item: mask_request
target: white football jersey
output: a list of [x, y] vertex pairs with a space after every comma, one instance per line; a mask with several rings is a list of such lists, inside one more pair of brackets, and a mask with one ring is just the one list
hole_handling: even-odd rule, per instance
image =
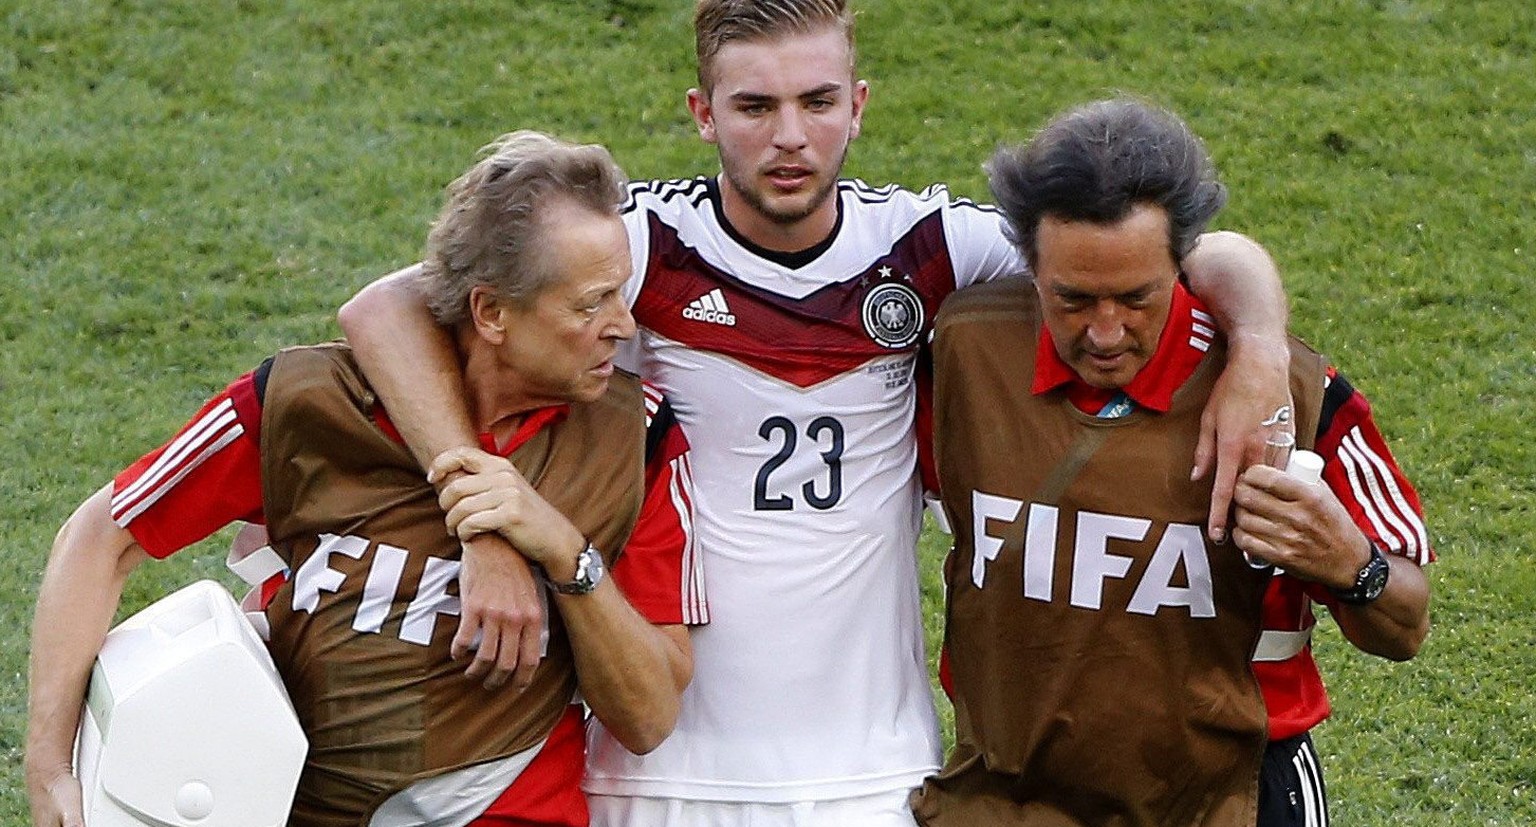
[[939, 766], [941, 745], [925, 665], [915, 554], [921, 511], [914, 431], [916, 357], [942, 299], [959, 286], [1023, 271], [1026, 265], [1002, 236], [1002, 215], [933, 187], [919, 193], [852, 180], [839, 183], [840, 223], [826, 243], [787, 257], [753, 247], [724, 222], [714, 178], [635, 183], [625, 213], [635, 273], [626, 290], [640, 330], [628, 353], [633, 368], [668, 395], [691, 443], [696, 496], [695, 539], [704, 559], [712, 622], [692, 631], [695, 670], [674, 733], [652, 754], [634, 757], [595, 724], [589, 737], [588, 792], [732, 801], [787, 802], [857, 796], [915, 786]]

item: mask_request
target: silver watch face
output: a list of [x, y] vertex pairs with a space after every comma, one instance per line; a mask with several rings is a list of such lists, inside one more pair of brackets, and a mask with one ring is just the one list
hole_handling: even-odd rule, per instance
[[605, 565], [601, 555], [590, 543], [577, 557], [577, 568], [573, 581], [556, 589], [562, 593], [569, 594], [586, 594], [595, 590], [605, 574]]
[[[1383, 592], [1388, 580], [1389, 568], [1381, 558], [1373, 558], [1372, 564], [1368, 566], [1368, 570], [1364, 574], [1359, 589], [1365, 600], [1374, 600]], [[1376, 563], [1380, 559], [1380, 564]]]
[[593, 586], [600, 582], [606, 571], [605, 563], [600, 553], [594, 547], [589, 545], [582, 555], [588, 559], [582, 578]]

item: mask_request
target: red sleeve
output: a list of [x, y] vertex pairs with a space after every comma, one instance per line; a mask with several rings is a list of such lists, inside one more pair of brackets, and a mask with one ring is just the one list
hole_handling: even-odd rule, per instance
[[[1372, 418], [1369, 401], [1330, 366], [1315, 450], [1324, 458], [1323, 479], [1347, 509], [1359, 528], [1386, 552], [1401, 555], [1423, 566], [1437, 559], [1430, 544], [1418, 494], [1396, 462]], [[1326, 589], [1312, 589], [1313, 598], [1325, 603], [1332, 599]]]
[[702, 564], [695, 546], [692, 529], [693, 492], [688, 443], [669, 406], [659, 392], [646, 385], [647, 453], [645, 498], [636, 528], [613, 571], [615, 581], [635, 608], [653, 624], [677, 624], [700, 625], [708, 622], [708, 608], [705, 596]]
[[201, 540], [233, 521], [263, 522], [258, 438], [260, 418], [260, 405], [254, 371], [241, 377], [207, 403], [170, 441], [137, 460], [114, 479], [110, 514], [115, 523], [128, 530], [149, 555], [162, 558]]

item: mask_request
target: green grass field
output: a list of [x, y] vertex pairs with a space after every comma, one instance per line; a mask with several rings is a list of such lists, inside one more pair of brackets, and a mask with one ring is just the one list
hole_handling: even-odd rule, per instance
[[[1375, 0], [1221, 2], [862, 0], [860, 72], [872, 82], [871, 104], [847, 171], [875, 183], [949, 181], [960, 194], [986, 197], [979, 164], [999, 141], [1021, 140], [1056, 110], [1124, 90], [1179, 110], [1207, 140], [1233, 193], [1220, 224], [1259, 238], [1283, 265], [1298, 333], [1329, 354], [1372, 399], [1381, 425], [1424, 498], [1441, 561], [1432, 570], [1435, 630], [1418, 660], [1397, 666], [1355, 654], [1327, 623], [1319, 647], [1337, 711], [1318, 733], [1340, 826], [1536, 825], [1536, 705], [1528, 685], [1536, 669], [1536, 576], [1528, 569], [1536, 476], [1524, 411], [1536, 400], [1536, 289], [1531, 278], [1536, 199], [1536, 6], [1521, 1]], [[681, 103], [693, 72], [686, 0], [262, 3], [240, 0], [3, 0], [0, 21], [0, 434], [0, 590], [0, 825], [28, 821], [21, 776], [28, 628], [36, 585], [53, 533], [79, 500], [180, 425], [205, 397], [282, 345], [334, 337], [333, 309], [370, 278], [416, 258], [442, 188], [495, 134], [525, 126], [607, 143], [634, 177], [678, 177], [715, 170], [712, 149], [696, 140]], [[189, 554], [135, 574], [124, 607], [135, 609], [185, 581], [220, 574], [217, 556]], [[924, 553], [930, 618], [940, 617], [936, 585], [941, 542], [931, 536]]]

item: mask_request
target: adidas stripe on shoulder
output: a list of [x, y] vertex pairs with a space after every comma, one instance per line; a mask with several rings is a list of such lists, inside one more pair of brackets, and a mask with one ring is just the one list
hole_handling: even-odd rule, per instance
[[680, 198], [696, 206], [708, 197], [708, 178], [700, 176], [686, 179], [661, 179], [631, 182], [628, 187], [626, 200], [620, 209], [622, 213], [632, 212], [644, 202], [655, 204], [664, 204]]

